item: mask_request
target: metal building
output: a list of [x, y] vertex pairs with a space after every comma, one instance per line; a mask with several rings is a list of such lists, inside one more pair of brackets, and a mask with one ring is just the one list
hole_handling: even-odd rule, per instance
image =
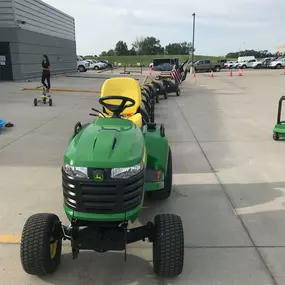
[[277, 53], [285, 54], [285, 45], [281, 45], [276, 48]]
[[0, 0], [0, 80], [22, 80], [41, 76], [41, 63], [43, 54], [48, 54], [51, 64], [51, 74], [67, 73], [76, 71], [77, 66], [76, 55], [75, 26], [74, 18], [66, 14], [39, 0]]

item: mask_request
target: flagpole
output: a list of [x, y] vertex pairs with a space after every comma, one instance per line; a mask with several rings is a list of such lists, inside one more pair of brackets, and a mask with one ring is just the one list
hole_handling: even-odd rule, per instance
[[192, 48], [192, 60], [191, 73], [194, 73], [194, 59], [195, 53], [194, 55], [195, 45], [195, 28], [196, 14], [194, 13], [192, 14], [193, 18], [193, 33]]

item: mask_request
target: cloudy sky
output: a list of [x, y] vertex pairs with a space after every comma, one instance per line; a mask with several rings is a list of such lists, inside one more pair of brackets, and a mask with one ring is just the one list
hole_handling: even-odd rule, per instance
[[76, 33], [78, 54], [98, 54], [102, 51], [114, 48], [117, 41], [124, 40], [130, 46], [136, 37], [147, 36], [153, 36], [160, 39], [162, 46], [172, 42], [192, 41], [192, 13], [196, 11], [196, 48], [197, 54], [212, 55], [223, 55], [230, 51], [236, 51], [240, 49], [267, 49], [274, 52], [277, 46], [285, 43], [283, 27], [285, 4], [285, 0], [174, 0], [146, 0], [142, 1], [134, 0], [45, 0], [43, 1], [74, 17], [76, 22]]

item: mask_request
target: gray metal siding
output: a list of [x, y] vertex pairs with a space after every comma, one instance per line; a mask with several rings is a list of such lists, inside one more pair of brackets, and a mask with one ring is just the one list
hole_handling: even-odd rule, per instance
[[10, 46], [12, 65], [14, 80], [20, 80], [37, 77], [41, 77], [41, 63], [43, 54], [48, 54], [51, 64], [51, 71], [52, 75], [62, 73], [75, 72], [77, 68], [76, 53], [75, 30], [75, 25], [74, 18], [58, 10], [39, 0], [0, 0], [0, 42], [9, 42]]
[[15, 27], [16, 25], [14, 18], [14, 13], [13, 0], [0, 0], [0, 27]]
[[[41, 76], [41, 63], [43, 54], [47, 54], [51, 64], [51, 73], [54, 74], [70, 72], [76, 72], [77, 67], [76, 54], [76, 42], [69, 40], [45, 35], [25, 30], [18, 29], [17, 34], [17, 45], [11, 47], [13, 69], [14, 79], [24, 79]], [[21, 65], [20, 72], [16, 71]]]
[[[51, 36], [67, 39], [75, 41], [75, 22], [73, 18], [66, 14], [62, 12], [39, 0], [14, 0], [15, 14], [15, 19], [18, 24], [22, 29], [44, 34]], [[25, 21], [25, 25], [18, 22]]]
[[14, 80], [22, 80], [41, 76], [41, 63], [43, 54], [48, 54], [51, 64], [51, 74], [53, 75], [63, 73], [76, 72], [77, 67], [76, 54], [76, 42], [56, 37], [48, 36], [42, 34], [16, 28], [0, 28], [1, 37], [0, 41], [5, 42], [10, 42], [10, 47]]

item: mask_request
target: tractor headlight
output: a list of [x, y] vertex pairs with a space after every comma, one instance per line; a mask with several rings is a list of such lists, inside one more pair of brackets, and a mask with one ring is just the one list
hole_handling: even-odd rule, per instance
[[80, 178], [88, 178], [87, 169], [86, 167], [79, 167], [73, 166], [66, 164], [63, 167], [64, 171], [69, 175], [73, 177]]
[[144, 166], [143, 162], [140, 163], [136, 165], [131, 167], [121, 168], [113, 168], [111, 171], [111, 178], [122, 179], [127, 179], [135, 175], [136, 175], [142, 171]]

